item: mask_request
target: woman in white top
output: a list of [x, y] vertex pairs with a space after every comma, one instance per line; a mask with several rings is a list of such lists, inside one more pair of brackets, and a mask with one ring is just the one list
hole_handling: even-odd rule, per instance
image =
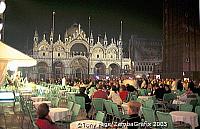
[[112, 101], [118, 105], [121, 105], [122, 103], [122, 101], [120, 97], [117, 89], [116, 86], [112, 86], [110, 93], [108, 97], [108, 99], [112, 100]]

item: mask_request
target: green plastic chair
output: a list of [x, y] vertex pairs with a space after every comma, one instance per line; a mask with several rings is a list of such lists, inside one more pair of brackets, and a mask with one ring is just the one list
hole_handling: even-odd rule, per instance
[[104, 122], [105, 113], [104, 113], [100, 111], [98, 111], [96, 115], [96, 118], [94, 118], [98, 121]]
[[142, 107], [142, 112], [145, 119], [145, 121], [146, 121], [152, 124], [152, 126], [155, 121], [156, 123], [156, 117], [155, 112], [152, 108], [148, 108]]
[[127, 98], [126, 97], [126, 102], [129, 102], [132, 96], [135, 95], [137, 96], [135, 92], [129, 92]]
[[131, 95], [129, 101], [136, 101], [137, 100], [137, 96], [136, 95], [132, 95], [132, 97]]
[[198, 121], [200, 124], [200, 106], [196, 106], [195, 109], [195, 113], [199, 114], [198, 115]]
[[93, 100], [92, 98], [92, 103], [96, 111], [103, 111], [104, 109], [104, 99], [100, 98], [94, 98]]
[[76, 121], [76, 119], [79, 113], [81, 106], [81, 105], [75, 103], [72, 109], [72, 113], [71, 122]]
[[180, 129], [178, 128], [183, 129], [188, 129], [186, 128], [190, 129], [191, 128], [186, 126], [188, 125], [183, 123], [178, 124], [174, 124], [172, 120], [172, 116], [168, 113], [157, 111], [156, 114], [158, 118], [159, 122], [166, 122], [162, 124], [165, 126], [162, 128], [167, 129]]
[[67, 100], [69, 101], [76, 102], [75, 98], [75, 94], [73, 93], [68, 93], [67, 96]]
[[193, 106], [194, 107], [196, 107], [198, 103], [198, 102], [197, 98], [196, 100], [191, 100], [189, 104]]
[[139, 95], [142, 96], [146, 96], [147, 94], [147, 90], [145, 89], [140, 89], [139, 91]]
[[67, 104], [67, 108], [71, 111], [74, 105], [74, 102], [70, 101], [68, 101]]
[[192, 112], [193, 108], [193, 106], [189, 104], [180, 104], [179, 109], [179, 111], [185, 111]]
[[75, 103], [72, 109], [72, 112], [71, 119], [65, 119], [71, 116], [65, 116], [67, 117], [63, 118], [64, 119], [60, 121], [56, 121], [55, 123], [60, 126], [63, 126], [65, 128], [69, 128], [70, 123], [76, 121], [77, 119], [78, 113], [79, 115], [80, 108], [81, 106], [80, 105]]
[[151, 110], [154, 106], [154, 101], [151, 99], [149, 99], [143, 103], [143, 106], [146, 108], [150, 108]]
[[108, 120], [109, 122], [111, 119], [111, 117], [113, 117], [112, 105], [112, 101], [110, 100], [104, 100], [104, 104], [106, 111], [106, 117]]
[[113, 116], [113, 121], [118, 120], [121, 122], [122, 120], [130, 118], [128, 117], [130, 116], [125, 114], [124, 116], [123, 113], [119, 111], [117, 104], [112, 102], [112, 107], [114, 118]]
[[75, 96], [75, 102], [80, 105], [81, 105], [81, 109], [84, 109], [85, 111], [85, 98], [81, 96]]
[[197, 99], [198, 102], [197, 103], [198, 106], [200, 106], [200, 96], [198, 96]]
[[163, 97], [163, 101], [167, 103], [172, 103], [173, 100], [176, 99], [177, 95], [176, 97], [176, 94], [172, 93], [165, 93]]
[[54, 107], [58, 107], [59, 106], [59, 102], [61, 100], [57, 97], [51, 97], [51, 106]]
[[137, 100], [135, 100], [143, 105], [144, 104], [144, 100], [140, 98], [137, 98]]
[[35, 119], [29, 107], [26, 107], [27, 109], [30, 120], [31, 124], [34, 129], [39, 129], [39, 127], [35, 124], [35, 120], [33, 119]]

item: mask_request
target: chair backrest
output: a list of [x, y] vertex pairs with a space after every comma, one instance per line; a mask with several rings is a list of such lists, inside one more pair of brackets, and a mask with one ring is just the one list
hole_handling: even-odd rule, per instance
[[27, 112], [28, 110], [28, 115], [30, 119], [31, 123], [34, 128], [35, 129], [39, 129], [37, 125], [35, 123], [34, 118], [32, 114], [31, 109], [28, 107], [26, 107]]
[[193, 108], [193, 106], [189, 104], [181, 104], [179, 107], [179, 111], [185, 111], [192, 112]]
[[156, 114], [158, 118], [159, 122], [166, 122], [167, 124], [168, 125], [164, 128], [167, 129], [174, 129], [173, 121], [172, 120], [172, 116], [168, 113], [166, 113], [158, 111], [157, 110]]
[[135, 92], [129, 92], [127, 98], [126, 97], [126, 102], [130, 101], [131, 97], [134, 95], [136, 95], [137, 96]]
[[165, 93], [163, 97], [163, 101], [172, 102], [175, 98], [176, 100], [176, 94], [172, 93]]
[[72, 109], [72, 115], [71, 120], [74, 121], [75, 121], [79, 113], [81, 105], [80, 107], [80, 105], [75, 103]]
[[104, 102], [105, 108], [107, 113], [112, 115], [113, 114], [112, 107], [111, 108], [112, 104], [112, 101], [110, 100], [104, 100]]
[[147, 90], [145, 89], [140, 89], [139, 91], [139, 95], [142, 96], [146, 96], [147, 94]]
[[195, 109], [195, 113], [199, 114], [198, 115], [198, 121], [200, 124], [200, 106], [196, 106]]
[[92, 103], [96, 111], [103, 111], [104, 107], [104, 99], [100, 98], [93, 98], [92, 101]]
[[120, 118], [120, 114], [117, 104], [112, 102], [112, 108], [114, 116]]
[[81, 105], [81, 109], [85, 109], [85, 98], [82, 96], [75, 96], [75, 102], [80, 105]]
[[71, 111], [74, 105], [74, 102], [70, 101], [68, 101], [67, 104], [67, 108]]
[[157, 122], [156, 121], [155, 111], [151, 108], [148, 108], [142, 107], [142, 112], [144, 116], [145, 120], [145, 121], [149, 122], [153, 124], [153, 122]]
[[136, 101], [142, 104], [144, 104], [144, 100], [140, 98], [136, 98], [138, 99]]
[[131, 95], [129, 101], [136, 101], [137, 100], [137, 96], [136, 95], [132, 95], [132, 97]]
[[190, 102], [190, 106], [191, 105], [194, 107], [196, 107], [198, 103], [198, 100], [196, 98], [195, 100], [191, 100]]
[[59, 106], [59, 102], [61, 100], [57, 97], [51, 97], [51, 106], [54, 107], [58, 107]]
[[105, 113], [104, 113], [100, 111], [98, 111], [96, 115], [96, 118], [94, 118], [98, 121], [104, 122]]
[[154, 101], [152, 99], [148, 99], [148, 100], [144, 102], [143, 106], [146, 108], [151, 108], [152, 109], [154, 105]]
[[67, 100], [70, 101], [75, 102], [76, 101], [75, 98], [75, 94], [73, 93], [68, 93], [67, 96]]

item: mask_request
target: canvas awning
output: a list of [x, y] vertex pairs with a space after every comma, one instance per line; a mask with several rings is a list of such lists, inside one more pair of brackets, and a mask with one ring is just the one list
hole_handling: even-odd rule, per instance
[[28, 67], [36, 65], [37, 61], [36, 60], [21, 52], [7, 45], [0, 41], [0, 73], [1, 71], [0, 76], [0, 84], [1, 84], [5, 76], [7, 70], [7, 66], [12, 67], [12, 66], [19, 67]]

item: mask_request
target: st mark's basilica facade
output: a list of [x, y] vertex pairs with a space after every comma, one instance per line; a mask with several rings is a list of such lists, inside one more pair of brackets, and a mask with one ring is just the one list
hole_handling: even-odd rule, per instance
[[74, 24], [68, 29], [67, 29], [64, 35], [64, 41], [61, 40], [60, 34], [56, 42], [54, 38], [53, 32], [51, 32], [48, 39], [45, 37], [48, 37], [44, 34], [42, 39], [43, 40], [39, 41], [39, 36], [37, 31], [35, 31], [34, 37], [33, 52], [32, 57], [37, 60], [37, 65], [33, 67], [29, 73], [29, 77], [33, 79], [43, 79], [45, 80], [52, 77], [52, 74], [56, 78], [61, 78], [65, 76], [68, 78], [72, 78], [86, 79], [88, 75], [95, 77], [119, 77], [123, 74], [130, 73], [132, 66], [131, 59], [127, 58], [123, 58], [122, 47], [122, 40], [120, 36], [118, 40], [113, 39], [107, 39], [106, 33], [101, 39], [100, 37], [94, 38], [92, 32], [89, 37], [86, 34], [81, 28], [80, 24]]

